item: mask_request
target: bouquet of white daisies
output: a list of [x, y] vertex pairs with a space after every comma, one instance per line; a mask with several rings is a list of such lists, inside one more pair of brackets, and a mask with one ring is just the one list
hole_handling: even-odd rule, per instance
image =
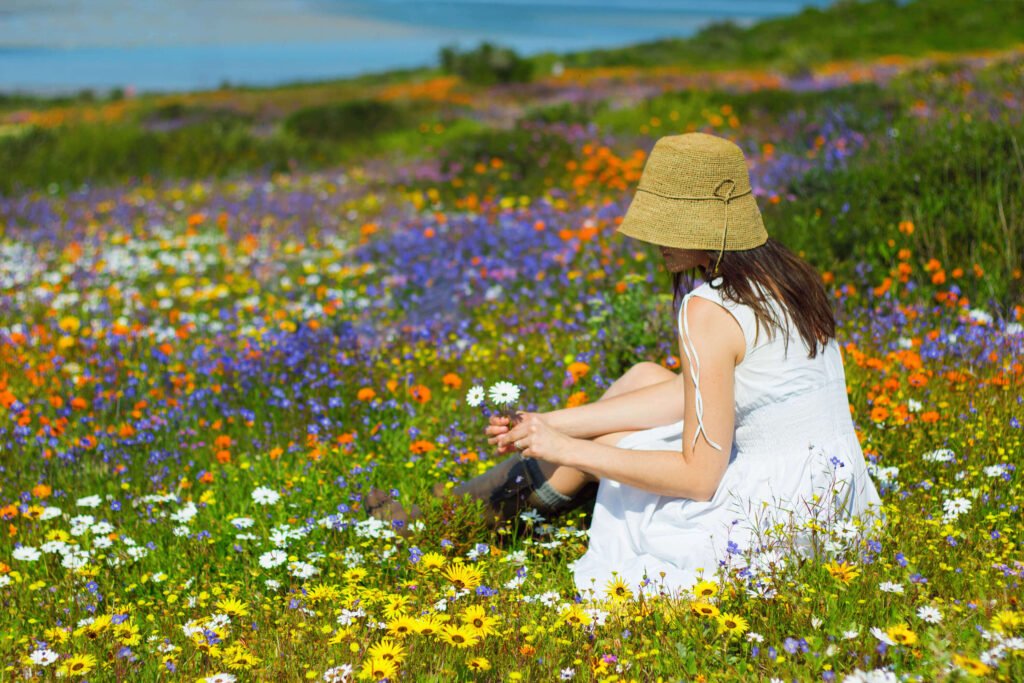
[[[510, 419], [510, 427], [517, 423], [519, 418], [516, 413], [515, 404], [520, 395], [520, 389], [518, 385], [507, 381], [498, 381], [488, 389], [487, 396], [497, 409], [496, 414]], [[486, 415], [488, 411], [485, 402], [485, 391], [482, 385], [474, 385], [467, 393], [467, 403], [473, 407], [483, 407]]]

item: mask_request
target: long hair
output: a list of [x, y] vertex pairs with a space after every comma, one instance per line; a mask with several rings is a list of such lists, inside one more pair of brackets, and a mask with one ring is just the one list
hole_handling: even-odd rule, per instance
[[[771, 339], [779, 331], [783, 331], [786, 351], [789, 343], [789, 327], [771, 304], [773, 298], [777, 301], [784, 315], [791, 320], [809, 351], [808, 358], [814, 358], [835, 335], [836, 322], [832, 304], [819, 274], [811, 265], [774, 239], [768, 238], [766, 243], [754, 249], [724, 252], [714, 278], [701, 266], [689, 271], [671, 273], [674, 298], [673, 309], [677, 315], [683, 296], [694, 288], [694, 270], [700, 270], [704, 279], [713, 281], [711, 286], [722, 291], [723, 297], [748, 306], [754, 311], [756, 321], [755, 338], [763, 327]], [[713, 260], [719, 256], [717, 251], [712, 253]], [[722, 277], [720, 284], [715, 278]]]

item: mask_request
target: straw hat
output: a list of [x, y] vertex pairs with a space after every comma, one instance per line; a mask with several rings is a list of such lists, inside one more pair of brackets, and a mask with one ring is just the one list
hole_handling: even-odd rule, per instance
[[630, 237], [670, 247], [719, 251], [719, 261], [724, 251], [745, 250], [765, 244], [768, 236], [752, 190], [746, 160], [739, 146], [725, 138], [701, 132], [664, 136], [656, 142], [646, 162], [635, 194], [617, 231]]

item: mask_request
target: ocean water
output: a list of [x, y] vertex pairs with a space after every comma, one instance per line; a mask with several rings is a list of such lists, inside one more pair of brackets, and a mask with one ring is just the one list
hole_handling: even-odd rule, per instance
[[6, 0], [0, 3], [0, 92], [61, 93], [89, 88], [101, 92], [117, 87], [162, 92], [210, 89], [222, 85], [266, 85], [350, 76], [386, 69], [435, 65], [442, 45], [471, 48], [485, 40], [514, 48], [522, 54], [617, 46], [660, 38], [688, 36], [707, 23], [728, 19], [745, 26], [760, 19], [794, 13], [806, 6], [826, 6], [831, 0], [734, 0], [729, 2], [677, 0], [245, 0]]

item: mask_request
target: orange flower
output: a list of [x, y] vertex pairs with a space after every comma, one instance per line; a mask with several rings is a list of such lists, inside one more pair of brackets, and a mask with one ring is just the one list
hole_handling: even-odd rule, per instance
[[450, 388], [457, 389], [461, 387], [463, 383], [463, 381], [457, 374], [453, 373], [446, 373], [442, 379], [445, 386]]
[[364, 387], [359, 390], [357, 394], [357, 400], [362, 401], [369, 401], [376, 397], [376, 393], [373, 389], [368, 387]]
[[1, 508], [0, 509], [0, 518], [5, 519], [10, 519], [14, 518], [18, 516], [18, 510], [17, 506], [13, 504], [10, 504]]
[[903, 234], [909, 235], [914, 232], [915, 227], [913, 222], [908, 220], [900, 222], [898, 227], [899, 231]]
[[410, 451], [415, 454], [421, 454], [433, 451], [437, 448], [432, 442], [425, 440], [417, 440], [410, 445]]
[[934, 411], [928, 411], [921, 414], [920, 418], [923, 422], [928, 423], [934, 423], [938, 421], [940, 416], [938, 412]]
[[52, 488], [48, 485], [44, 484], [38, 484], [32, 488], [32, 495], [40, 499], [44, 499], [50, 496], [52, 492]]
[[222, 450], [227, 448], [231, 445], [232, 441], [231, 437], [227, 435], [219, 435], [214, 442], [215, 447]]
[[572, 376], [574, 383], [585, 376], [590, 371], [590, 367], [587, 363], [577, 361], [568, 365], [567, 370]]
[[200, 482], [206, 484], [212, 483], [214, 480], [214, 476], [212, 472], [206, 471], [199, 479]]
[[418, 384], [409, 389], [410, 396], [419, 403], [424, 404], [430, 400], [431, 396], [431, 392], [429, 388], [423, 385]]
[[917, 387], [921, 387], [926, 385], [928, 381], [928, 377], [921, 373], [916, 373], [908, 376], [908, 383], [912, 386]]
[[872, 409], [871, 415], [871, 420], [875, 422], [882, 422], [890, 415], [889, 410], [882, 406], [877, 406]]
[[567, 408], [571, 408], [586, 404], [588, 400], [586, 392], [580, 391], [572, 394], [567, 401]]
[[216, 454], [216, 458], [218, 462], [222, 464], [226, 464], [230, 462], [231, 458], [230, 451], [226, 450], [219, 450]]
[[283, 449], [279, 447], [275, 447], [269, 452], [268, 457], [272, 460], [279, 458], [283, 453]]

